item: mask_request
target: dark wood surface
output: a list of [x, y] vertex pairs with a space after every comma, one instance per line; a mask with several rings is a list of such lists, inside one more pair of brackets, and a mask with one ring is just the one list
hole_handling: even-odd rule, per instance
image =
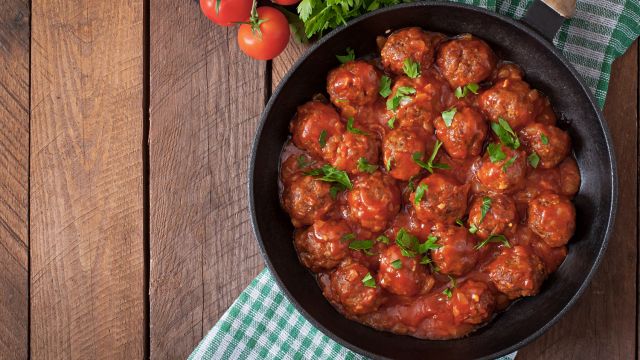
[[[305, 48], [292, 43], [273, 63], [253, 61], [238, 52], [235, 28], [214, 27], [200, 14], [197, 3], [171, 0], [33, 1], [19, 0], [0, 0], [0, 189], [0, 359], [50, 358], [167, 359], [185, 358], [263, 266], [250, 226], [246, 195], [248, 155], [258, 118], [270, 93]], [[520, 359], [637, 359], [638, 201], [638, 42], [614, 64], [605, 112], [614, 140], [620, 173], [620, 201], [616, 229], [604, 261], [587, 293], [554, 328], [518, 353]]]

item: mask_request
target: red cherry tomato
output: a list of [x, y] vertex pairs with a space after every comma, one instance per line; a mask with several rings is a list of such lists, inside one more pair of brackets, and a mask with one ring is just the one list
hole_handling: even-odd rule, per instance
[[[200, 6], [204, 14], [213, 22], [222, 26], [229, 26], [236, 22], [246, 21], [249, 19], [252, 7], [252, 0], [200, 0]], [[220, 1], [219, 8], [216, 12], [216, 1]]]
[[280, 5], [293, 5], [298, 3], [302, 0], [270, 0], [273, 2]]
[[240, 26], [238, 33], [238, 43], [241, 50], [250, 57], [260, 60], [267, 60], [272, 59], [280, 54], [286, 47], [289, 41], [290, 31], [288, 22], [286, 18], [281, 12], [274, 8], [270, 7], [261, 7], [257, 9], [258, 18], [260, 22], [259, 31], [254, 31], [251, 24], [244, 24]]

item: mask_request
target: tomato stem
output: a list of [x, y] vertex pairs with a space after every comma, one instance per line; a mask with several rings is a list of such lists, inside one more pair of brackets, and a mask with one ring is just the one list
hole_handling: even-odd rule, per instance
[[252, 31], [258, 38], [262, 38], [262, 34], [260, 29], [260, 25], [268, 20], [264, 19], [260, 19], [257, 10], [257, 0], [253, 0], [252, 8], [250, 18], [249, 25], [250, 23]]

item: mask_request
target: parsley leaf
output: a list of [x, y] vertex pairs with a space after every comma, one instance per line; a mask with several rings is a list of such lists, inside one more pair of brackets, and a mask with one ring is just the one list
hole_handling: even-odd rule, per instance
[[378, 242], [382, 242], [381, 243], [388, 245], [390, 241], [388, 237], [384, 235], [381, 235], [376, 238], [377, 243]]
[[381, 77], [380, 81], [379, 94], [383, 97], [388, 97], [391, 93], [391, 79], [387, 76], [385, 75]]
[[440, 140], [436, 140], [432, 153], [430, 157], [426, 162], [422, 160], [423, 154], [419, 152], [413, 153], [412, 158], [419, 166], [427, 170], [428, 172], [433, 173], [433, 169], [437, 168], [440, 169], [448, 169], [450, 168], [448, 164], [438, 163], [434, 163], [435, 158], [440, 148], [444, 144]]
[[500, 242], [505, 246], [509, 248], [512, 246], [504, 235], [500, 235], [492, 234], [486, 239], [482, 241], [475, 246], [475, 249], [479, 249], [483, 247], [489, 243], [496, 243]]
[[448, 298], [452, 298], [452, 290], [449, 288], [445, 288], [442, 293], [443, 294], [447, 296]]
[[409, 180], [407, 186], [410, 192], [416, 191], [415, 190], [415, 186], [414, 179], [413, 175]]
[[391, 266], [395, 269], [401, 269], [402, 267], [402, 261], [399, 259], [398, 259], [391, 262]]
[[417, 254], [418, 238], [410, 234], [402, 227], [398, 232], [396, 236], [396, 244], [400, 247], [402, 255], [406, 257], [415, 257]]
[[343, 235], [341, 238], [341, 242], [345, 242], [355, 240], [356, 238], [355, 234], [351, 233], [350, 233]]
[[464, 227], [464, 222], [460, 219], [456, 219], [455, 223], [459, 226], [462, 227]]
[[446, 126], [449, 127], [451, 126], [452, 122], [457, 111], [457, 109], [458, 108], [454, 107], [450, 109], [441, 113], [442, 118]]
[[549, 144], [549, 140], [547, 136], [543, 133], [541, 133], [540, 136], [542, 144], [547, 145]]
[[425, 194], [425, 193], [428, 189], [428, 185], [426, 184], [421, 184], [417, 187], [414, 199], [414, 201], [416, 205], [420, 203]]
[[343, 64], [348, 62], [351, 61], [355, 60], [355, 53], [353, 49], [349, 47], [346, 49], [347, 53], [346, 55], [336, 55], [336, 58]]
[[388, 173], [391, 169], [391, 164], [392, 158], [388, 158], [385, 164], [385, 167]]
[[371, 288], [376, 288], [376, 284], [375, 280], [372, 276], [370, 272], [368, 272], [361, 280], [364, 286]]
[[513, 149], [518, 149], [520, 146], [520, 142], [518, 137], [507, 122], [503, 119], [499, 117], [498, 123], [492, 122], [491, 127], [493, 131], [504, 145]]
[[420, 68], [420, 64], [414, 61], [410, 58], [409, 57], [404, 60], [403, 66], [403, 70], [406, 75], [411, 78], [414, 79], [420, 76], [421, 73]]
[[468, 232], [469, 230], [469, 233], [473, 234], [477, 233], [478, 229], [479, 230], [475, 224], [471, 224], [471, 227], [470, 225]]
[[373, 255], [372, 254], [370, 250], [373, 246], [373, 241], [371, 240], [354, 240], [356, 241], [351, 241], [349, 245], [349, 249], [355, 250], [357, 251], [362, 250], [365, 254], [369, 255]]
[[318, 177], [319, 180], [327, 182], [334, 182], [340, 184], [346, 188], [351, 189], [352, 185], [348, 175], [345, 171], [339, 170], [329, 165], [323, 165], [321, 168], [312, 170], [305, 173], [307, 175]]
[[319, 143], [322, 149], [323, 148], [326, 146], [326, 141], [328, 134], [326, 130], [322, 130], [319, 137]]
[[396, 117], [395, 116], [390, 119], [389, 120], [387, 123], [388, 127], [391, 129], [395, 128], [394, 127], [395, 121], [396, 121]]
[[409, 95], [415, 94], [417, 92], [414, 88], [406, 86], [400, 86], [396, 91], [395, 95], [387, 100], [386, 106], [388, 110], [396, 110], [399, 106], [401, 101], [410, 99]]
[[347, 131], [348, 131], [355, 134], [365, 135], [367, 134], [363, 131], [359, 129], [354, 127], [354, 121], [355, 121], [353, 117], [349, 117], [347, 121]]
[[335, 183], [337, 184], [333, 184], [330, 188], [330, 195], [333, 200], [335, 200], [337, 197], [338, 193], [343, 191], [346, 190], [345, 186], [339, 183]]
[[515, 155], [504, 163], [502, 167], [503, 172], [505, 172], [506, 173], [509, 167], [513, 165], [513, 164], [516, 160], [518, 158], [518, 154]]
[[469, 92], [471, 92], [475, 94], [478, 94], [479, 86], [477, 83], [470, 83], [462, 87], [457, 87], [455, 90], [454, 95], [459, 99], [463, 98], [467, 96]]
[[501, 145], [496, 143], [492, 143], [488, 145], [487, 149], [488, 155], [489, 153], [490, 160], [492, 163], [496, 163], [505, 159], [506, 158], [506, 154], [502, 151], [501, 146]]
[[481, 224], [491, 207], [492, 200], [488, 197], [483, 197], [481, 208], [481, 216], [480, 222]]
[[357, 165], [357, 169], [362, 172], [372, 173], [377, 169], [377, 165], [369, 164], [369, 163], [366, 158], [362, 157], [358, 160]]
[[449, 298], [451, 298], [453, 294], [452, 293], [453, 289], [457, 286], [457, 280], [454, 278], [448, 275], [450, 282], [450, 286], [441, 292]]
[[538, 154], [534, 152], [532, 152], [528, 157], [528, 161], [533, 168], [537, 168], [539, 164], [540, 160], [540, 158]]

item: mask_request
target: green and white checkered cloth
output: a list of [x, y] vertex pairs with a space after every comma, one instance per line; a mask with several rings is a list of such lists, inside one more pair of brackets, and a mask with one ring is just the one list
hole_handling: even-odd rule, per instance
[[[366, 359], [362, 356], [354, 353], [327, 337], [302, 317], [281, 292], [270, 273], [266, 268], [254, 279], [193, 352], [188, 359]], [[554, 40], [554, 44], [574, 66], [594, 93], [600, 105], [604, 104], [613, 60], [622, 54], [640, 34], [640, 3], [636, 0], [578, 0], [576, 13], [573, 18], [565, 22]], [[465, 0], [457, 1], [490, 9], [515, 18], [521, 18], [532, 0]], [[515, 353], [503, 358], [514, 359]]]

